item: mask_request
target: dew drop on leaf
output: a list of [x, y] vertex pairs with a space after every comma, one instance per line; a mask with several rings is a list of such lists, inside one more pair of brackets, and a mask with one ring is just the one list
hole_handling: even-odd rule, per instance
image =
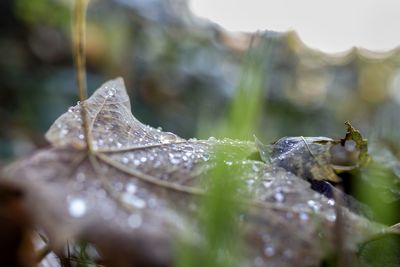
[[329, 221], [334, 222], [336, 219], [336, 214], [334, 210], [330, 210], [327, 214], [326, 217]]
[[126, 191], [131, 194], [134, 194], [136, 192], [137, 188], [133, 183], [129, 183], [126, 188]]
[[114, 88], [110, 88], [107, 92], [107, 96], [110, 97], [114, 96], [116, 92], [116, 89]]
[[137, 228], [141, 226], [142, 222], [142, 217], [138, 214], [133, 214], [129, 216], [128, 221], [128, 225], [132, 228]]
[[264, 253], [266, 256], [271, 257], [275, 254], [275, 248], [271, 245], [267, 245], [266, 247], [265, 245]]
[[315, 201], [313, 200], [309, 200], [307, 203], [309, 207], [313, 209], [313, 211], [318, 211], [320, 209], [321, 205]]
[[303, 212], [302, 211], [299, 215], [300, 220], [303, 221], [308, 221], [309, 217], [309, 215], [307, 213]]
[[79, 218], [85, 215], [87, 209], [86, 204], [86, 203], [83, 199], [79, 198], [74, 198], [69, 201], [68, 209], [69, 213], [72, 217]]
[[278, 202], [283, 202], [285, 198], [284, 194], [281, 192], [279, 191], [274, 194], [274, 199]]
[[134, 195], [126, 193], [125, 192], [122, 196], [122, 200], [126, 203], [133, 206], [133, 207], [141, 209], [145, 207], [146, 207], [146, 202], [142, 199]]
[[177, 137], [175, 134], [167, 132], [163, 133], [160, 137], [160, 139], [161, 143], [166, 144], [171, 143], [176, 141]]

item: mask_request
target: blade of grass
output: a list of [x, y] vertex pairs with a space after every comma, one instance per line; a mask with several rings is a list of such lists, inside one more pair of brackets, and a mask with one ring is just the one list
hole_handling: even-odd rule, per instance
[[[234, 98], [229, 109], [228, 124], [223, 134], [230, 137], [240, 139], [252, 139], [257, 127], [256, 127], [263, 104], [264, 91], [268, 73], [268, 59], [270, 58], [274, 45], [274, 41], [257, 33], [251, 38], [250, 46], [246, 54], [241, 73], [241, 76], [236, 88]], [[258, 40], [260, 42], [257, 47], [253, 47]]]
[[[184, 245], [180, 245], [178, 254], [176, 266], [181, 267], [198, 267], [202, 266], [217, 267], [229, 267], [240, 266], [242, 239], [240, 232], [240, 212], [245, 209], [244, 203], [238, 196], [238, 191], [244, 184], [242, 180], [243, 172], [240, 168], [240, 162], [248, 156], [243, 154], [233, 157], [229, 147], [217, 147], [215, 149], [216, 158], [215, 167], [208, 175], [206, 182], [208, 189], [200, 204], [199, 217], [199, 222], [203, 245], [200, 249], [194, 249]], [[265, 38], [255, 49], [253, 46], [256, 39], [260, 37], [258, 34], [253, 37], [245, 57], [240, 79], [237, 85], [234, 98], [229, 108], [227, 119], [213, 135], [221, 137], [229, 137], [237, 139], [247, 139], [252, 138], [256, 128], [257, 121], [262, 110], [264, 85], [266, 80], [266, 63], [274, 45]], [[230, 155], [229, 160], [226, 155]]]

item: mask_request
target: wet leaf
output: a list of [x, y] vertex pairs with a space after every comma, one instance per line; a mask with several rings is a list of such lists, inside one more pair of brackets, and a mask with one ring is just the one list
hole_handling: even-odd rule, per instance
[[[330, 164], [331, 160], [330, 148], [334, 141], [335, 140], [324, 137], [284, 137], [277, 141], [268, 148], [271, 151], [269, 157], [269, 162], [274, 165], [281, 167], [304, 179], [317, 180], [326, 180], [335, 182], [339, 182], [340, 178], [336, 174], [334, 170]], [[263, 147], [257, 146], [262, 149], [261, 154], [265, 153]]]
[[280, 139], [271, 145], [264, 145], [256, 138], [256, 145], [263, 161], [279, 166], [305, 179], [321, 181], [322, 180], [337, 182], [341, 181], [337, 174], [344, 171], [350, 171], [365, 165], [369, 162], [370, 157], [368, 153], [368, 144], [367, 140], [363, 138], [360, 132], [352, 127], [350, 123], [346, 121], [347, 132], [345, 138], [339, 140], [335, 140], [325, 137], [285, 137]]
[[320, 142], [332, 142], [326, 138], [284, 138], [274, 144], [270, 162], [266, 163], [246, 158], [257, 150], [254, 143], [211, 138], [207, 140], [184, 139], [172, 133], [164, 132], [141, 123], [131, 113], [130, 102], [121, 78], [104, 83], [85, 103], [89, 125], [88, 148], [85, 140], [79, 104], [60, 117], [51, 127], [46, 136], [51, 146], [6, 168], [4, 172], [5, 181], [21, 188], [35, 224], [49, 238], [52, 248], [59, 252], [68, 240], [81, 240], [95, 245], [111, 266], [171, 266], [173, 261], [173, 244], [184, 236], [193, 236], [188, 242], [194, 246], [201, 246], [202, 242], [197, 219], [199, 200], [208, 190], [207, 177], [215, 166], [216, 148], [230, 147], [223, 156], [226, 169], [235, 168], [243, 170], [237, 194], [241, 207], [240, 234], [246, 241], [240, 266], [318, 266], [327, 253], [334, 249], [336, 211], [342, 213], [345, 236], [345, 249], [356, 252], [356, 244], [384, 228], [353, 213], [344, 207], [337, 207], [335, 202], [312, 190], [309, 183], [302, 178], [310, 176], [315, 179], [335, 179], [333, 170], [327, 166], [329, 150]]
[[369, 154], [368, 153], [368, 143], [367, 139], [363, 138], [363, 137], [358, 129], [357, 131], [350, 123], [351, 122], [346, 122], [345, 124], [347, 128], [347, 132], [345, 138], [341, 140], [342, 146], [343, 144], [344, 146], [347, 141], [354, 141], [355, 143], [355, 147], [359, 152], [359, 164], [361, 165], [365, 165], [369, 162], [370, 158]]

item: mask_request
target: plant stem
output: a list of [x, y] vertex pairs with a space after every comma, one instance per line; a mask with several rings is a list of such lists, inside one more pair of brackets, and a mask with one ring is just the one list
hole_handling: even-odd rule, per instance
[[74, 15], [74, 44], [73, 42], [74, 48], [74, 54], [76, 73], [76, 77], [78, 88], [80, 101], [82, 102], [87, 99], [86, 79], [86, 75], [85, 66], [86, 62], [85, 53], [85, 24], [86, 16], [87, 0], [75, 0]]
[[85, 53], [85, 33], [86, 11], [88, 3], [88, 0], [75, 0], [74, 13], [74, 22], [73, 31], [74, 41], [73, 45], [74, 49], [74, 56], [76, 72], [76, 77], [78, 88], [80, 102], [81, 108], [82, 126], [84, 130], [85, 141], [89, 152], [93, 152], [90, 133], [87, 110], [86, 109], [86, 103], [84, 102], [87, 98], [86, 74], [85, 67], [86, 62]]

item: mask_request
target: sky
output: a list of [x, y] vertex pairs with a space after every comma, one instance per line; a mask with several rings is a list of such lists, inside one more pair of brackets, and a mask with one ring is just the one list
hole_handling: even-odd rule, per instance
[[230, 31], [246, 31], [253, 32], [259, 30], [269, 30], [280, 31], [295, 30], [305, 44], [313, 48], [332, 53], [343, 52], [355, 46], [375, 51], [384, 51], [392, 49], [400, 45], [400, 0], [334, 0], [329, 1], [321, 0], [248, 0], [244, 1], [232, 0], [190, 0], [191, 9], [197, 15], [215, 22]]

